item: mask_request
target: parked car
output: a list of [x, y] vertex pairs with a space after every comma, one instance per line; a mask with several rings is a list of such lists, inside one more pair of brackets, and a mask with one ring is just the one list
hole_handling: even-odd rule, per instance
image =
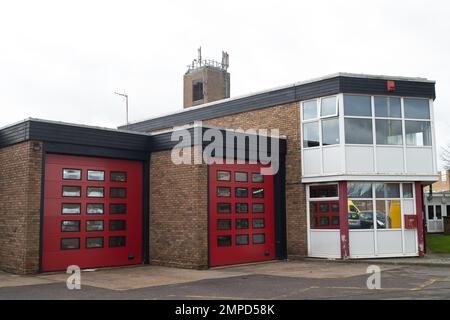
[[360, 216], [358, 212], [348, 212], [348, 223], [349, 229], [361, 229], [361, 223]]
[[[360, 225], [361, 229], [372, 229], [374, 228], [373, 219], [373, 211], [361, 211], [359, 215], [360, 219]], [[386, 215], [385, 213], [380, 211], [376, 211], [376, 216], [377, 216], [376, 220], [377, 224], [377, 229], [386, 229]]]

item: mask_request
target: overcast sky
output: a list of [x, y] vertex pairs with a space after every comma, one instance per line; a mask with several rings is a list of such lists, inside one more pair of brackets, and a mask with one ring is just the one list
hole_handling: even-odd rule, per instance
[[130, 121], [141, 120], [182, 109], [182, 78], [187, 66], [196, 56], [196, 48], [202, 45], [204, 58], [221, 60], [221, 50], [227, 50], [230, 55], [231, 95], [236, 96], [338, 72], [346, 72], [425, 77], [437, 81], [437, 99], [435, 103], [438, 143], [450, 140], [450, 4], [448, 0], [378, 0], [238, 1], [231, 0], [221, 1], [94, 1], [24, 1], [17, 0], [0, 3], [0, 127], [30, 117], [112, 127], [125, 124], [124, 101], [112, 92], [126, 90], [130, 97]]

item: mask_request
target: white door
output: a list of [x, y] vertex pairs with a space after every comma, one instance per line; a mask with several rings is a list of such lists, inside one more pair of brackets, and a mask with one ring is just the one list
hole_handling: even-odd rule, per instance
[[442, 219], [443, 214], [443, 210], [442, 205], [428, 205], [427, 208], [427, 231], [430, 233], [441, 233], [444, 231], [443, 218]]

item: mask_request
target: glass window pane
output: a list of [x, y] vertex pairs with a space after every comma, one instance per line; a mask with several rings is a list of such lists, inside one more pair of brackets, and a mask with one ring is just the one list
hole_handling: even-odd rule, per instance
[[87, 221], [86, 222], [86, 231], [90, 232], [93, 231], [103, 231], [104, 229], [104, 222], [101, 220], [89, 220]]
[[81, 187], [75, 186], [63, 186], [62, 195], [64, 197], [80, 197], [81, 195]]
[[238, 229], [248, 229], [249, 227], [249, 220], [247, 219], [236, 219], [235, 221], [236, 225], [235, 228]]
[[103, 248], [104, 244], [104, 238], [102, 237], [89, 237], [87, 238], [86, 239], [86, 248], [90, 249], [97, 248]]
[[110, 220], [109, 223], [109, 230], [112, 231], [125, 231], [126, 229], [126, 220]]
[[402, 120], [384, 120], [376, 119], [376, 143], [379, 145], [402, 145], [403, 143]]
[[104, 214], [104, 204], [102, 203], [98, 204], [87, 204], [86, 213], [92, 215], [100, 215]]
[[117, 188], [111, 187], [110, 190], [110, 198], [126, 198], [127, 196], [127, 189], [125, 188]]
[[248, 213], [248, 204], [246, 203], [236, 203], [236, 213]]
[[323, 228], [323, 227], [327, 227], [330, 226], [330, 217], [326, 216], [321, 216], [319, 219], [319, 226]]
[[105, 172], [103, 171], [98, 171], [88, 170], [88, 180], [91, 181], [104, 181], [105, 179]]
[[217, 222], [217, 230], [231, 230], [231, 220], [229, 219], [218, 219]]
[[330, 211], [330, 205], [327, 203], [320, 203], [319, 205], [319, 209], [320, 213], [329, 213]]
[[317, 118], [317, 100], [313, 100], [311, 101], [303, 102], [303, 120], [308, 120]]
[[217, 213], [222, 214], [227, 214], [231, 213], [231, 203], [217, 203]]
[[436, 214], [436, 218], [438, 219], [442, 219], [442, 208], [439, 204], [438, 206], [436, 206], [435, 210]]
[[252, 197], [255, 198], [264, 198], [264, 189], [262, 188], [252, 188]]
[[235, 188], [235, 197], [240, 198], [248, 198], [248, 188]]
[[340, 217], [338, 216], [332, 216], [332, 226], [339, 226], [340, 224]]
[[406, 121], [405, 124], [406, 143], [410, 146], [431, 146], [431, 126], [430, 122], [426, 121]]
[[429, 220], [433, 220], [434, 218], [434, 206], [428, 206], [428, 218]]
[[231, 197], [231, 188], [229, 187], [217, 187], [217, 197]]
[[110, 236], [109, 239], [109, 247], [113, 248], [114, 247], [125, 247], [126, 245], [126, 237], [124, 236]]
[[265, 234], [253, 234], [253, 244], [264, 244], [265, 242]]
[[248, 245], [249, 243], [249, 235], [236, 235], [236, 245]]
[[231, 181], [231, 172], [229, 171], [217, 171], [217, 181]]
[[344, 95], [344, 114], [347, 116], [365, 116], [372, 117], [371, 104], [371, 97], [369, 96]]
[[263, 183], [264, 181], [264, 176], [262, 174], [258, 173], [252, 173], [252, 182], [255, 183]]
[[325, 98], [321, 99], [321, 116], [325, 117], [326, 116], [333, 116], [337, 115], [337, 98], [335, 97], [327, 97], [329, 98]]
[[257, 218], [259, 219], [253, 219], [252, 222], [253, 229], [261, 229], [265, 228], [265, 220], [261, 218]]
[[264, 204], [262, 203], [253, 203], [252, 206], [252, 212], [255, 213], [264, 213]]
[[401, 229], [401, 207], [400, 200], [376, 200], [377, 224], [377, 229]]
[[87, 187], [87, 197], [96, 198], [103, 198], [104, 196], [104, 188], [102, 187]]
[[348, 208], [348, 223], [349, 229], [373, 229], [373, 201], [363, 200], [350, 200]]
[[430, 119], [430, 110], [429, 101], [424, 99], [413, 99], [405, 98], [404, 101], [404, 106], [405, 118], [418, 119]]
[[379, 96], [375, 97], [375, 113], [376, 117], [402, 118], [401, 117], [401, 100], [400, 98], [392, 97], [377, 97]]
[[413, 184], [409, 183], [405, 183], [404, 185], [403, 183], [403, 197], [406, 198], [413, 198]]
[[310, 198], [321, 198], [338, 197], [338, 186], [336, 185], [326, 185], [322, 186], [311, 186], [310, 189]]
[[310, 224], [312, 229], [317, 229], [319, 228], [318, 221], [318, 213], [317, 206], [318, 204], [314, 202], [310, 202]]
[[351, 198], [372, 198], [372, 184], [370, 183], [348, 183], [348, 197]]
[[61, 250], [73, 250], [80, 249], [80, 239], [78, 238], [64, 238], [62, 239], [61, 240]]
[[408, 215], [411, 216], [416, 215], [415, 210], [415, 204], [414, 200], [410, 199], [406, 199], [408, 200], [404, 200], [403, 203], [404, 209], [403, 207], [404, 215]]
[[68, 180], [81, 180], [81, 170], [79, 169], [63, 169], [63, 179]]
[[400, 189], [399, 184], [395, 183], [379, 183], [374, 185], [375, 188], [376, 198], [400, 198]]
[[248, 182], [248, 173], [244, 172], [235, 172], [235, 181], [238, 182]]
[[67, 220], [61, 222], [61, 232], [80, 232], [80, 222], [79, 220], [75, 221], [67, 221]]
[[340, 143], [339, 134], [339, 120], [338, 118], [334, 118], [332, 119], [322, 120], [322, 143], [324, 146], [331, 145], [335, 145]]
[[319, 142], [319, 127], [318, 122], [314, 122], [310, 123], [304, 123], [303, 126], [303, 144], [304, 148], [317, 147], [320, 145]]
[[371, 119], [363, 119], [345, 118], [345, 134], [346, 144], [373, 144], [373, 140], [372, 121]]
[[111, 172], [110, 175], [110, 181], [113, 182], [126, 182], [127, 180], [127, 173], [125, 172]]
[[77, 203], [78, 204], [68, 203], [63, 203], [62, 206], [62, 214], [66, 214], [68, 215], [72, 214], [76, 215], [81, 214], [81, 204]]
[[218, 236], [217, 239], [217, 246], [220, 247], [230, 247], [232, 244], [231, 236]]
[[127, 212], [127, 205], [125, 204], [110, 204], [109, 207], [109, 213], [112, 214], [126, 214]]

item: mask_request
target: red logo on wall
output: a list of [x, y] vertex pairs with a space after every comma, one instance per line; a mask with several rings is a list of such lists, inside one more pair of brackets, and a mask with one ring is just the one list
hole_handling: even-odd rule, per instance
[[389, 80], [387, 82], [387, 89], [390, 93], [391, 92], [395, 91], [395, 81]]

